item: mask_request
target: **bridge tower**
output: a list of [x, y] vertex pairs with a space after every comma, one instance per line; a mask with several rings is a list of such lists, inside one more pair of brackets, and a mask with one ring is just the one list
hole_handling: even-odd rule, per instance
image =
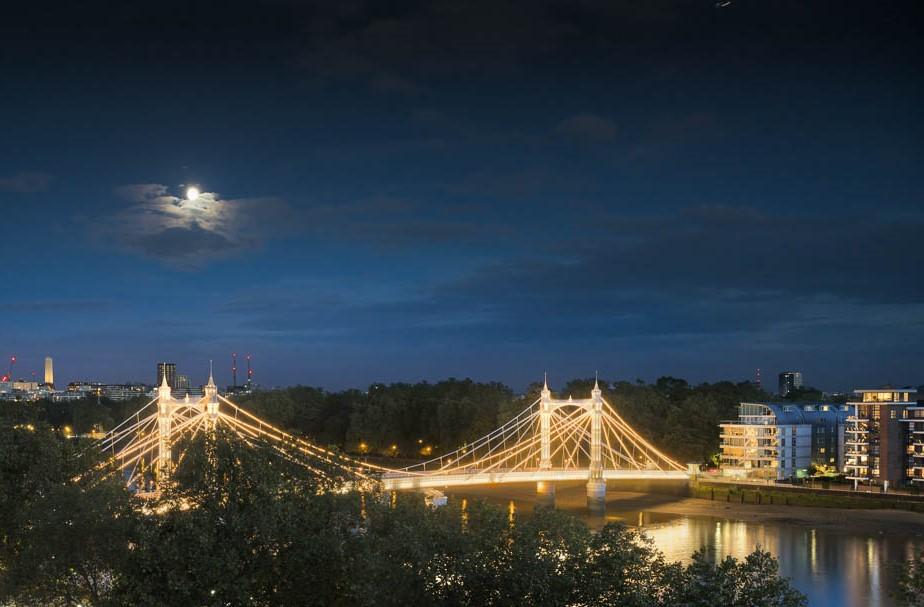
[[208, 417], [208, 425], [209, 429], [214, 429], [218, 420], [219, 409], [218, 390], [213, 378], [212, 363], [210, 360], [210, 372], [208, 382], [204, 387], [204, 400]]
[[157, 466], [155, 472], [158, 483], [169, 478], [172, 466], [171, 457], [170, 437], [172, 428], [172, 421], [175, 404], [171, 394], [171, 389], [167, 381], [167, 375], [165, 372], [161, 386], [158, 389], [158, 412], [157, 417], [158, 439], [158, 451]]
[[[550, 431], [552, 411], [555, 407], [547, 381], [547, 375], [545, 375], [543, 387], [540, 394], [540, 407], [539, 411], [540, 423], [540, 452], [539, 469], [547, 470], [552, 468], [551, 455], [551, 440]], [[537, 481], [537, 502], [542, 505], [554, 507], [555, 501], [555, 486], [553, 481]]]
[[603, 406], [602, 392], [599, 387], [598, 381], [595, 377], [595, 383], [591, 395], [590, 411], [591, 419], [591, 433], [590, 454], [589, 479], [586, 487], [588, 508], [596, 513], [605, 511], [606, 482], [603, 476], [602, 445], [602, 428]]
[[[604, 401], [602, 397], [602, 391], [596, 378], [590, 399], [553, 399], [546, 378], [540, 395], [539, 410], [540, 432], [540, 449], [539, 470], [550, 470], [553, 466], [551, 459], [551, 423], [554, 410], [560, 407], [577, 407], [589, 412], [591, 422], [589, 475], [586, 490], [588, 508], [595, 512], [602, 512], [605, 508], [606, 484], [603, 474], [602, 441], [602, 433]], [[537, 503], [554, 507], [555, 497], [555, 486], [553, 481], [537, 481]]]

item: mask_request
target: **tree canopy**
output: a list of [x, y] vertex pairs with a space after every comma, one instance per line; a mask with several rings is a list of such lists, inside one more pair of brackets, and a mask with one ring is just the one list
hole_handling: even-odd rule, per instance
[[329, 491], [304, 469], [258, 445], [251, 447], [220, 431], [200, 436], [183, 446], [183, 458], [171, 482], [157, 499], [147, 502], [129, 495], [120, 482], [87, 472], [99, 469], [97, 461], [82, 458], [83, 444], [58, 436], [47, 427], [17, 427], [7, 424], [0, 433], [0, 604], [69, 606], [308, 605], [499, 605], [743, 606], [791, 607], [806, 603], [779, 575], [774, 558], [760, 550], [742, 561], [710, 562], [699, 552], [688, 566], [667, 562], [643, 534], [622, 524], [609, 524], [596, 534], [572, 515], [540, 508], [531, 517], [519, 518], [487, 503], [455, 501], [436, 509], [426, 506], [420, 495]]

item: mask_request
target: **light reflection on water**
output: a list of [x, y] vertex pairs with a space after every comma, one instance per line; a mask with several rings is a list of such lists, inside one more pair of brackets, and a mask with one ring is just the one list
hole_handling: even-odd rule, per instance
[[923, 544], [920, 539], [897, 535], [875, 534], [815, 528], [789, 523], [756, 523], [701, 516], [678, 516], [668, 521], [648, 522], [642, 527], [668, 559], [688, 562], [691, 554], [703, 547], [712, 558], [719, 559], [729, 555], [742, 560], [759, 545], [778, 558], [782, 575], [792, 579], [794, 585], [809, 597], [809, 604], [815, 606], [886, 606], [895, 604], [889, 593], [895, 586], [898, 573], [892, 569]]
[[[820, 527], [779, 521], [765, 522], [749, 522], [703, 515], [679, 515], [641, 510], [618, 511], [611, 507], [604, 518], [593, 517], [582, 507], [560, 492], [558, 496], [558, 509], [572, 512], [597, 529], [608, 521], [620, 520], [643, 529], [670, 561], [688, 562], [695, 551], [704, 547], [711, 559], [720, 559], [729, 555], [741, 560], [759, 546], [777, 556], [782, 575], [789, 577], [796, 588], [806, 594], [812, 607], [889, 607], [897, 604], [890, 594], [895, 588], [900, 564], [924, 547], [924, 536], [895, 533], [880, 533], [860, 530]], [[533, 508], [527, 492], [479, 491], [464, 495], [493, 502], [515, 512], [517, 517], [529, 515]], [[452, 494], [457, 499], [463, 494]]]

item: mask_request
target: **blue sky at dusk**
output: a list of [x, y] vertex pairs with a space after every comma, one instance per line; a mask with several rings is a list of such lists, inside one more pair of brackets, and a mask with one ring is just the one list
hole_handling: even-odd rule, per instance
[[[153, 380], [155, 362], [170, 359], [199, 383], [213, 358], [220, 383], [230, 383], [230, 352], [253, 353], [257, 380], [264, 385], [313, 384], [332, 388], [453, 376], [504, 381], [519, 389], [548, 370], [553, 380], [594, 374], [618, 380], [675, 375], [695, 381], [752, 378], [758, 366], [771, 387], [781, 369], [801, 369], [808, 383], [825, 389], [924, 381], [924, 305], [922, 227], [922, 50], [913, 3], [765, 2], [737, 0], [725, 7], [711, 2], [350, 2], [184, 3], [130, 6], [117, 3], [24, 7], [0, 21], [0, 208], [4, 214], [0, 354], [18, 356], [17, 376], [26, 376], [52, 354], [60, 379]], [[205, 192], [196, 202], [182, 197], [190, 183]]]

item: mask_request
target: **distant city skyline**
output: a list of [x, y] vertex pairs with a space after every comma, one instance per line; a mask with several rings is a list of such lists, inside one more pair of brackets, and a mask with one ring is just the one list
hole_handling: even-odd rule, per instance
[[[649, 376], [620, 376], [607, 374], [598, 370], [593, 373], [560, 374], [545, 371], [522, 382], [510, 381], [500, 377], [479, 377], [471, 375], [454, 375], [419, 377], [375, 378], [367, 382], [353, 384], [318, 381], [286, 381], [262, 382], [254, 369], [254, 384], [266, 388], [307, 385], [333, 390], [339, 390], [352, 388], [363, 389], [375, 383], [391, 383], [428, 381], [432, 383], [453, 377], [460, 379], [467, 377], [477, 381], [497, 381], [510, 386], [516, 390], [524, 390], [529, 384], [541, 382], [545, 374], [549, 374], [549, 380], [553, 390], [572, 379], [591, 378], [597, 373], [602, 381], [633, 381], [640, 379], [648, 383], [654, 383], [659, 377], [670, 376], [686, 380], [693, 384], [728, 380], [736, 382], [755, 381], [755, 377], [720, 377], [692, 378], [670, 373], [662, 373]], [[65, 382], [58, 382], [57, 388], [62, 389], [69, 383], [88, 381], [96, 381], [106, 384], [143, 384], [155, 386], [160, 382], [162, 360], [151, 364], [155, 368], [156, 382], [140, 371], [137, 376], [118, 377], [109, 375], [104, 371], [82, 375], [58, 374], [59, 380], [64, 376]], [[202, 371], [196, 368], [195, 362], [184, 364], [168, 361], [168, 379], [173, 374], [176, 379], [174, 385], [181, 378], [186, 378], [189, 387], [202, 386], [208, 381], [209, 365], [207, 361]], [[831, 393], [850, 392], [855, 389], [889, 385], [894, 387], [915, 386], [922, 385], [916, 381], [880, 381], [854, 382], [844, 386], [826, 386], [813, 384], [810, 380], [803, 383], [801, 372], [797, 372], [801, 383], [796, 387], [811, 387]], [[218, 386], [234, 386], [230, 358], [224, 373], [212, 360], [214, 377]], [[15, 380], [32, 380], [32, 370], [27, 374], [15, 374]], [[767, 393], [785, 396], [779, 387], [769, 389]], [[248, 380], [239, 376], [237, 385], [242, 385]], [[778, 375], [782, 383], [782, 376], [794, 371], [781, 371]], [[43, 357], [42, 360], [58, 359], [54, 357]], [[17, 366], [23, 357], [17, 356]], [[28, 367], [28, 358], [24, 363]], [[147, 375], [152, 375], [149, 368]]]

